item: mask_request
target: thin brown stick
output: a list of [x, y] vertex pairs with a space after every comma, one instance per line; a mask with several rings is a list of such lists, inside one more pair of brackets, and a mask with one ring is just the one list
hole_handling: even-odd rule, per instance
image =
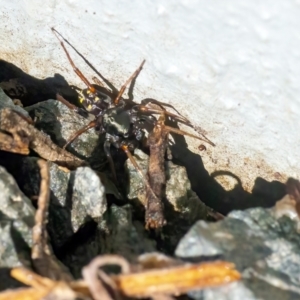
[[47, 288], [53, 286], [53, 280], [41, 276], [32, 271], [27, 269], [23, 267], [18, 267], [13, 269], [12, 268], [11, 275], [12, 277], [26, 285], [33, 287], [37, 289], [42, 289]]
[[47, 217], [50, 198], [50, 188], [49, 190], [50, 180], [49, 167], [47, 162], [41, 159], [37, 161], [40, 168], [41, 181], [39, 197], [38, 198], [38, 208], [35, 217], [35, 225], [33, 228], [32, 239], [33, 237], [33, 243], [31, 255], [34, 268], [40, 275], [54, 279], [58, 279], [71, 280], [72, 278], [69, 272], [67, 272], [66, 268], [61, 265], [53, 254], [52, 250], [48, 242], [48, 236], [46, 227], [48, 219]]
[[197, 264], [188, 264], [171, 268], [157, 269], [125, 275], [121, 275], [114, 277], [117, 285], [124, 295], [128, 297], [140, 297], [144, 298], [162, 294], [167, 295], [180, 295], [192, 290], [222, 285], [234, 281], [239, 280], [241, 276], [234, 268], [234, 264], [222, 261], [218, 261], [216, 262], [212, 262]]
[[148, 175], [151, 189], [152, 189], [156, 197], [152, 197], [152, 194], [146, 190], [146, 196], [147, 202], [145, 218], [146, 224], [146, 228], [158, 229], [165, 225], [166, 223], [163, 210], [164, 210], [163, 202], [166, 180], [164, 161], [164, 157], [166, 152], [168, 141], [168, 132], [164, 128], [164, 115], [161, 115], [156, 125], [153, 130], [149, 135], [147, 143], [149, 144], [150, 153], [148, 171]]
[[[39, 164], [41, 178], [40, 191], [38, 199], [38, 208], [36, 212], [35, 219], [35, 225], [32, 232], [33, 238], [32, 257], [33, 261], [38, 260], [43, 258], [46, 244], [46, 232], [47, 216], [49, 204], [50, 196], [50, 188], [49, 190], [50, 179], [49, 168], [47, 162], [43, 160], [38, 160], [38, 166]], [[43, 273], [39, 272], [41, 275], [45, 275]]]

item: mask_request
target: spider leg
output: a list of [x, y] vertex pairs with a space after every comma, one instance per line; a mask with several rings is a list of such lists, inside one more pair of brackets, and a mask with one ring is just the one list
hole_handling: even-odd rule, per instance
[[145, 62], [145, 60], [143, 60], [141, 64], [138, 68], [128, 79], [122, 86], [115, 100], [114, 99], [114, 104], [117, 105], [119, 103], [120, 99], [122, 96], [125, 90], [128, 85], [139, 73], [142, 69], [143, 66]]
[[146, 177], [143, 173], [142, 169], [141, 169], [132, 155], [129, 150], [127, 145], [122, 145], [121, 148], [124, 151], [128, 158], [130, 160], [134, 167], [137, 171], [141, 177], [143, 181], [146, 186], [146, 187], [151, 189], [150, 186], [150, 185]]
[[152, 103], [155, 104], [159, 106], [164, 110], [165, 110], [164, 106], [171, 108], [175, 111], [176, 111], [177, 114], [188, 121], [173, 105], [163, 102], [150, 98], [146, 98], [141, 101], [141, 105], [142, 104], [146, 106], [148, 103]]
[[75, 65], [68, 52], [63, 42], [60, 37], [60, 35], [57, 30], [52, 27], [51, 29], [59, 41], [69, 61], [69, 62], [73, 68], [74, 71], [79, 77], [87, 86], [89, 90], [93, 93], [97, 92], [96, 91], [96, 90], [91, 84], [88, 80], [83, 74]]
[[205, 138], [202, 138], [196, 135], [191, 134], [185, 131], [179, 129], [164, 125], [165, 130], [169, 131], [167, 132], [172, 132], [180, 135], [184, 135], [189, 136], [193, 138], [195, 138], [199, 140], [204, 141], [208, 143], [213, 146], [215, 146], [215, 144], [207, 138], [204, 135], [203, 137]]
[[85, 62], [104, 82], [109, 88], [109, 89], [113, 91], [114, 94], [118, 93], [118, 90], [102, 75], [79, 51], [66, 39], [56, 30], [54, 29], [56, 33], [60, 36], [62, 40], [70, 46]]
[[96, 127], [97, 123], [96, 120], [94, 120], [92, 121], [82, 128], [76, 132], [69, 138], [67, 142], [64, 146], [63, 149], [64, 149], [70, 144], [77, 138], [82, 134], [87, 131], [91, 128]]
[[180, 122], [188, 126], [193, 127], [193, 126], [190, 121], [185, 118], [172, 113], [165, 110], [150, 109], [145, 106], [138, 106], [138, 109], [142, 112], [144, 112], [156, 114], [162, 114], [166, 116], [166, 115], [171, 117], [175, 119], [175, 120]]
[[[173, 117], [176, 121], [182, 122], [181, 123], [195, 129], [191, 122], [185, 118], [183, 117], [178, 116], [169, 112], [165, 110], [161, 111], [160, 110], [150, 109], [144, 106], [140, 106], [138, 107], [140, 111], [145, 112], [159, 114], [161, 119], [163, 115], [165, 119], [165, 115]], [[208, 143], [213, 146], [215, 146], [216, 145], [205, 136], [206, 135], [201, 134], [203, 138], [200, 137], [196, 135], [194, 135], [182, 130], [168, 126], [163, 123], [161, 123], [161, 127], [162, 125], [167, 131], [175, 133], [180, 135], [184, 135], [189, 136]]]
[[117, 183], [117, 178], [115, 169], [114, 164], [110, 151], [111, 142], [110, 140], [106, 140], [104, 143], [104, 151], [108, 160], [110, 167], [115, 183], [116, 185]]
[[[196, 130], [193, 124], [186, 118], [181, 114], [179, 112], [176, 108], [171, 105], [167, 103], [161, 102], [157, 100], [150, 98], [146, 98], [141, 101], [142, 105], [146, 105], [149, 103], [153, 103], [161, 107], [165, 115], [168, 115], [174, 118], [175, 120], [180, 122]], [[201, 132], [203, 139], [194, 135], [192, 135], [186, 132], [172, 128], [174, 133], [180, 134], [182, 135], [186, 135], [205, 141], [213, 146], [215, 146], [215, 144], [211, 141], [203, 134]], [[138, 107], [143, 111], [146, 111], [152, 113], [161, 113], [161, 111], [152, 109], [153, 110], [149, 110], [147, 107], [141, 106]], [[170, 113], [166, 111], [163, 107], [164, 106], [169, 107], [175, 110], [179, 116]]]
[[92, 79], [96, 85], [101, 86], [99, 87], [104, 87], [103, 83], [102, 83], [95, 75]]
[[88, 112], [87, 111], [72, 104], [68, 101], [62, 96], [60, 94], [56, 94], [56, 100], [62, 103], [67, 106], [70, 110], [74, 110], [77, 113], [86, 118], [88, 116]]

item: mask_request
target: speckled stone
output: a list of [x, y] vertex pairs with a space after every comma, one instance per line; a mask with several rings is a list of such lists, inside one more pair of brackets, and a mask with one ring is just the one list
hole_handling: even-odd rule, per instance
[[298, 299], [300, 294], [300, 236], [297, 230], [297, 224], [286, 216], [276, 219], [271, 209], [256, 208], [243, 211], [234, 211], [225, 219], [216, 223], [209, 223], [202, 221], [197, 222], [181, 240], [175, 252], [177, 256], [185, 258], [206, 257], [217, 257], [235, 263], [236, 267], [242, 274], [243, 279], [239, 282], [212, 289], [205, 289], [204, 291], [191, 293], [191, 298], [204, 300], [213, 299], [268, 299], [272, 300], [279, 299]]
[[31, 201], [21, 192], [14, 179], [4, 168], [0, 166], [0, 243], [0, 267], [14, 267], [22, 265], [30, 266], [30, 249], [32, 245], [32, 235], [31, 231], [34, 224], [34, 220], [35, 210], [31, 203]]

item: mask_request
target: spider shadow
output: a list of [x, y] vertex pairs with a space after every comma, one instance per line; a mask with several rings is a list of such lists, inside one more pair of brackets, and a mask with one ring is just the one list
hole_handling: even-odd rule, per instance
[[[192, 190], [194, 190], [200, 199], [207, 205], [217, 211], [225, 215], [234, 210], [242, 210], [255, 207], [271, 207], [286, 194], [286, 185], [278, 181], [269, 182], [261, 177], [257, 177], [255, 181], [254, 186], [251, 193], [247, 192], [242, 185], [241, 179], [230, 171], [226, 171], [220, 170], [216, 171], [211, 174], [205, 169], [201, 156], [190, 151], [184, 137], [174, 134], [172, 136], [175, 142], [174, 144], [170, 146], [172, 153], [174, 162], [185, 167], [187, 171], [188, 177], [191, 183]], [[231, 177], [236, 180], [236, 184], [232, 190], [226, 191], [216, 179], [219, 176], [225, 176], [223, 175]]]
[[20, 100], [24, 107], [28, 106], [44, 101], [51, 99], [56, 99], [56, 93], [58, 92], [69, 99], [73, 103], [78, 105], [78, 97], [76, 92], [67, 82], [64, 77], [59, 74], [54, 74], [54, 76], [43, 79], [39, 79], [35, 77], [28, 74], [18, 67], [12, 63], [0, 59], [0, 86], [4, 91], [10, 98]]

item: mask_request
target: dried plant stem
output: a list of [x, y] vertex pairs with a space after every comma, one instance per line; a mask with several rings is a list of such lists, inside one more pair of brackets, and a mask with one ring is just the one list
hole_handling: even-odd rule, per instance
[[48, 219], [48, 210], [50, 198], [50, 188], [49, 190], [50, 180], [49, 167], [47, 162], [41, 159], [37, 161], [40, 168], [41, 181], [39, 197], [38, 198], [38, 208], [35, 217], [35, 225], [33, 228], [33, 243], [31, 256], [32, 256], [33, 265], [38, 274], [52, 279], [59, 280], [57, 279], [71, 280], [72, 278], [69, 272], [67, 272], [65, 267], [57, 260], [53, 253], [48, 241], [48, 236], [46, 227]]

